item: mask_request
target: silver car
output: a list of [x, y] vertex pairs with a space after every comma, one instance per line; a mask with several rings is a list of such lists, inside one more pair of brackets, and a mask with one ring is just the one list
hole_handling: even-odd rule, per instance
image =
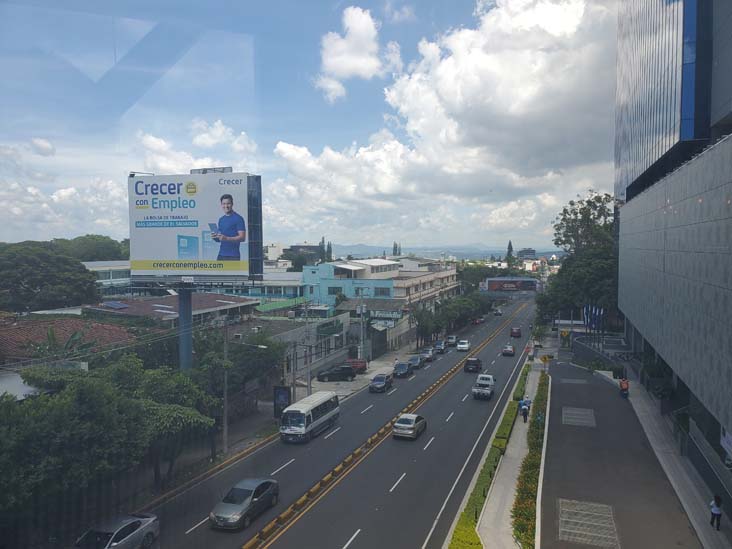
[[426, 429], [427, 423], [424, 417], [414, 414], [402, 414], [395, 423], [392, 429], [392, 434], [394, 438], [406, 438], [417, 439]]
[[212, 528], [229, 529], [248, 528], [253, 519], [266, 510], [276, 505], [278, 501], [279, 487], [277, 480], [260, 478], [262, 479], [246, 479], [239, 482], [230, 490], [220, 503], [215, 506], [209, 516], [209, 522]]
[[101, 524], [85, 532], [76, 542], [74, 547], [81, 549], [105, 549], [113, 547], [117, 549], [150, 549], [159, 535], [159, 521], [155, 515], [140, 513], [119, 517]]

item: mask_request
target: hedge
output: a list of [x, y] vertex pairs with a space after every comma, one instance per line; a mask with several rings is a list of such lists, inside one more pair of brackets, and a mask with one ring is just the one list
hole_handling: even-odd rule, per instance
[[482, 543], [476, 531], [477, 519], [484, 505], [487, 493], [500, 460], [502, 452], [495, 447], [491, 447], [479, 474], [474, 488], [463, 511], [458, 520], [449, 547], [451, 549], [459, 549], [482, 548]]
[[[543, 371], [540, 376], [536, 396], [531, 407], [531, 420], [527, 434], [528, 452], [522, 463], [517, 481], [516, 495], [512, 510], [512, 521], [514, 536], [523, 547], [533, 547], [536, 528], [536, 501], [543, 446], [549, 378]], [[542, 420], [537, 422], [537, 414], [541, 414]]]
[[498, 439], [509, 439], [513, 428], [518, 411], [518, 403], [515, 401], [510, 401], [507, 406], [506, 411], [499, 426], [497, 427], [495, 438]]
[[525, 392], [527, 378], [532, 366], [531, 364], [525, 364], [525, 365], [520, 375], [520, 377], [513, 395], [513, 400], [518, 401], [522, 400], [526, 393]]

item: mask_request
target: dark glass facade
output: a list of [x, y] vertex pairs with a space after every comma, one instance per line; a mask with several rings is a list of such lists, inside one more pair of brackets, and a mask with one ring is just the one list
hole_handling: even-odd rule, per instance
[[705, 144], [710, 132], [711, 76], [711, 0], [620, 0], [618, 7], [618, 38], [615, 163], [615, 196], [626, 202], [686, 160]]

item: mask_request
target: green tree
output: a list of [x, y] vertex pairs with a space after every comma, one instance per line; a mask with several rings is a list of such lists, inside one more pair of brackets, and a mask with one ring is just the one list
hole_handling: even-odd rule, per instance
[[122, 240], [119, 244], [120, 252], [120, 259], [126, 260], [130, 258], [130, 240], [131, 239], [127, 238]]
[[24, 242], [16, 244], [6, 244], [0, 247], [0, 309], [20, 312], [79, 305], [99, 301], [95, 274], [87, 270], [80, 262], [58, 253], [47, 243]]
[[554, 221], [555, 244], [564, 248], [568, 253], [564, 259], [557, 274], [550, 278], [545, 292], [537, 296], [537, 309], [541, 317], [552, 316], [561, 311], [568, 313], [574, 310], [578, 319], [580, 308], [587, 304], [594, 304], [610, 311], [617, 308], [617, 273], [618, 257], [613, 235], [614, 224], [612, 208], [613, 200], [609, 194], [602, 195], [590, 190], [587, 198], [569, 202]]
[[84, 333], [81, 331], [74, 331], [65, 342], [59, 341], [56, 335], [54, 327], [51, 326], [47, 329], [46, 340], [40, 343], [30, 342], [29, 347], [32, 352], [34, 357], [41, 358], [69, 358], [85, 352], [91, 349], [96, 345], [96, 341], [84, 341]]
[[54, 239], [52, 242], [60, 252], [81, 261], [100, 261], [125, 259], [129, 257], [129, 240], [127, 240], [127, 257], [123, 256], [121, 243], [107, 236], [91, 234], [70, 239]]
[[513, 246], [511, 241], [510, 239], [507, 247], [506, 260], [507, 264], [508, 263], [509, 267], [511, 267], [514, 261], [513, 250]]
[[326, 249], [326, 261], [333, 261], [333, 251], [332, 242], [328, 241]]
[[579, 252], [592, 247], [612, 245], [614, 223], [613, 210], [614, 200], [611, 195], [598, 193], [590, 189], [586, 198], [570, 201], [555, 218], [554, 225], [554, 244], [570, 253]]

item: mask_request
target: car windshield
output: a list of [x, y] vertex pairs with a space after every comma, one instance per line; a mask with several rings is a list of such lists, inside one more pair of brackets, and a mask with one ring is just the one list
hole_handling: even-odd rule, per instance
[[281, 425], [287, 427], [305, 427], [305, 415], [299, 412], [290, 411], [283, 413], [281, 420]]
[[398, 363], [395, 368], [398, 371], [408, 370], [408, 365], [404, 363]]
[[254, 492], [250, 489], [234, 487], [228, 493], [222, 500], [223, 503], [240, 505], [246, 501], [251, 495]]
[[98, 530], [88, 530], [77, 542], [75, 547], [82, 549], [104, 549], [113, 535], [113, 533], [97, 531]]
[[378, 375], [373, 378], [372, 382], [377, 383], [381, 383], [385, 382], [386, 378], [384, 375]]
[[480, 388], [490, 388], [491, 385], [489, 383], [483, 382], [479, 382], [475, 385]]
[[419, 362], [420, 358], [421, 357], [415, 356], [408, 358], [408, 362], [413, 363]]
[[414, 422], [415, 421], [411, 418], [399, 418], [396, 423], [400, 425], [412, 425]]

